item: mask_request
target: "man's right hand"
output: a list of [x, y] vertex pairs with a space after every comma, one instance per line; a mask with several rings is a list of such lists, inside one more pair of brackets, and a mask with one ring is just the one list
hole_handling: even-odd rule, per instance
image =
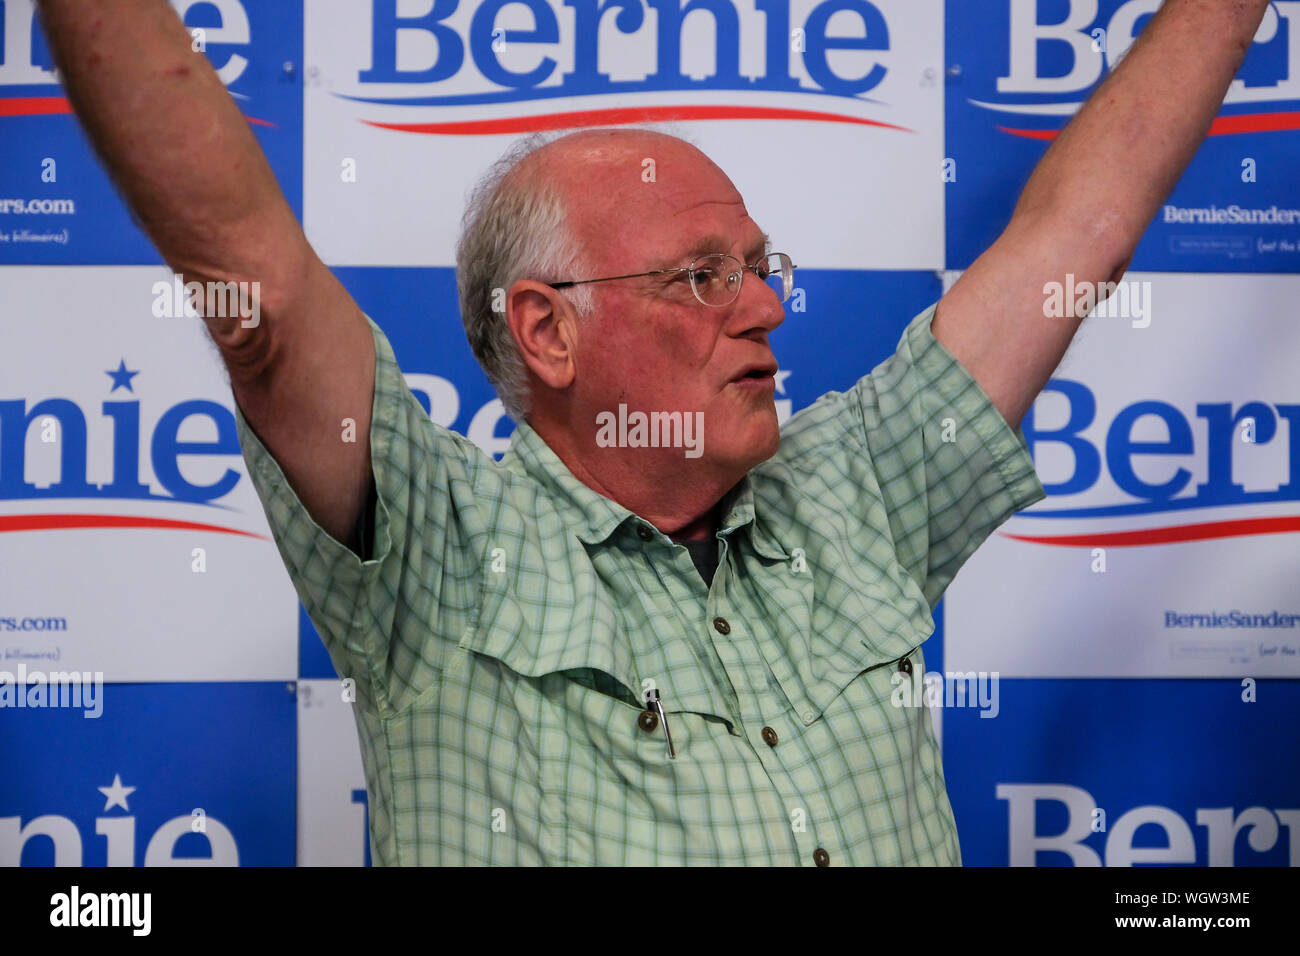
[[[374, 382], [374, 343], [359, 307], [311, 248], [244, 118], [203, 53], [193, 52], [191, 36], [166, 0], [39, 0], [43, 22], [69, 98], [98, 153], [165, 261], [186, 281], [258, 283], [260, 317], [255, 324], [236, 316], [204, 318], [229, 372], [233, 394], [247, 421], [276, 459], [312, 518], [336, 539], [352, 546], [370, 487], [369, 431]], [[355, 440], [345, 441], [345, 419], [350, 419]]]

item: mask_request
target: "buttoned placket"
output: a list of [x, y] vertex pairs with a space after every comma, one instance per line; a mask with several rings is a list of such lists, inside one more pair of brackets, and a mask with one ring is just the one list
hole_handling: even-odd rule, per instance
[[[783, 757], [804, 726], [816, 720], [807, 701], [796, 717], [790, 710], [787, 697], [770, 670], [756, 637], [733, 600], [732, 535], [740, 531], [740, 526], [727, 528], [716, 534], [719, 544], [717, 569], [707, 589], [685, 546], [666, 547], [668, 541], [647, 523], [636, 523], [635, 534], [653, 569], [669, 593], [671, 606], [687, 633], [704, 631], [706, 644], [721, 667], [728, 686], [714, 688], [727, 703], [733, 734], [744, 737], [763, 768], [769, 784], [762, 797], [774, 834], [779, 831], [800, 865], [829, 866], [831, 853], [821, 842], [827, 835], [819, 832], [818, 821], [825, 827], [831, 811], [822, 800], [800, 793]], [[638, 718], [642, 731], [658, 735], [664, 733], [649, 709]], [[667, 721], [679, 707], [670, 687], [660, 686]], [[804, 827], [796, 831], [791, 813], [797, 808], [805, 812]]]
[[[733, 571], [728, 558], [734, 528], [719, 534], [719, 562], [709, 594], [706, 612], [710, 636], [739, 698], [742, 723], [737, 729], [749, 742], [781, 804], [779, 814], [772, 820], [787, 836], [801, 865], [829, 866], [829, 852], [818, 843], [817, 820], [826, 820], [830, 809], [819, 800], [810, 800], [800, 792], [787, 766], [785, 757], [801, 729], [790, 719], [788, 702], [767, 665], [750, 623], [737, 613], [730, 595]], [[792, 811], [802, 809], [805, 817], [803, 830], [795, 830]], [[804, 716], [816, 719], [809, 709]]]
[[681, 687], [673, 687], [664, 674], [638, 674], [639, 679], [653, 678], [661, 693], [664, 710], [670, 721], [673, 711], [695, 711], [723, 718], [734, 728], [739, 715], [739, 705], [729, 686], [723, 686], [725, 671], [709, 641], [699, 637], [698, 622], [705, 606], [704, 583], [684, 546], [675, 545], [646, 523], [638, 521], [635, 532], [650, 568], [667, 591], [670, 601], [647, 600], [647, 612], [661, 633], [679, 632], [690, 643], [699, 666], [706, 670], [705, 681], [711, 689], [710, 697], [717, 703], [708, 703], [698, 694], [685, 698]]

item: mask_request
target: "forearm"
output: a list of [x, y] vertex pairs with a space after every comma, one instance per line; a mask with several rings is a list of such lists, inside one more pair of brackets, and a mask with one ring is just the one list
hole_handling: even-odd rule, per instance
[[264, 249], [258, 235], [279, 242], [282, 256], [286, 239], [301, 233], [248, 124], [203, 54], [192, 51], [192, 39], [166, 0], [39, 0], [43, 22], [69, 99], [97, 150], [151, 239], [173, 269], [199, 277], [244, 278], [265, 267]]
[[1206, 135], [1263, 16], [1268, 0], [1167, 0], [1128, 53], [1053, 144], [1026, 185], [1016, 208], [1015, 217], [1053, 221], [1059, 226], [1080, 232], [1091, 242], [1095, 259], [1126, 263], [1162, 202], [1167, 198]]
[[192, 50], [192, 39], [166, 0], [40, 0], [44, 23], [68, 96], [105, 164], [166, 261], [189, 281], [250, 282], [260, 303], [260, 321], [246, 327], [243, 316], [204, 316], [231, 375], [232, 391], [250, 425], [270, 451], [313, 518], [334, 537], [345, 541], [357, 526], [371, 474], [368, 442], [340, 441], [340, 421], [351, 419], [358, 435], [369, 435], [375, 360], [372, 332], [353, 299], [313, 252], [245, 120], [204, 55]]

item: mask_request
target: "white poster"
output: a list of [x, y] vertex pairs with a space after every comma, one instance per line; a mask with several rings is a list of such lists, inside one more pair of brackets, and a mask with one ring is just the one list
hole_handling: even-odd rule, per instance
[[315, 248], [330, 265], [450, 266], [468, 190], [515, 139], [532, 129], [622, 125], [632, 116], [670, 122], [733, 178], [754, 221], [801, 265], [819, 268], [938, 269], [943, 266], [943, 5], [937, 0], [886, 0], [848, 8], [825, 0], [735, 0], [719, 17], [700, 9], [683, 18], [664, 16], [671, 4], [616, 4], [598, 14], [556, 0], [482, 4], [405, 3], [391, 20], [379, 4], [341, 4], [307, 0], [305, 11], [304, 225]]
[[350, 691], [341, 680], [299, 680], [298, 685], [298, 866], [363, 866], [369, 837], [364, 769]]
[[951, 669], [997, 671], [1004, 677], [1292, 677], [1300, 675], [1300, 382], [1294, 371], [1300, 336], [1295, 310], [1278, 304], [1300, 302], [1300, 276], [1211, 276], [1129, 273], [1127, 314], [1090, 316], [1033, 411], [1032, 428], [1025, 428], [1048, 498], [1007, 522], [971, 558], [946, 593], [946, 662]]
[[239, 451], [229, 381], [201, 320], [169, 312], [159, 290], [174, 280], [163, 267], [0, 267], [0, 297], [5, 313], [0, 329], [0, 667], [6, 670], [100, 672], [109, 682], [286, 680], [297, 674], [297, 601]]

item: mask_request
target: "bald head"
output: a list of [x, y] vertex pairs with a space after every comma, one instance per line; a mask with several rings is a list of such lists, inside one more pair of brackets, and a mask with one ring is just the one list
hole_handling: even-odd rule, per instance
[[713, 181], [716, 193], [739, 203], [741, 198], [730, 180], [702, 151], [679, 137], [651, 130], [604, 128], [571, 132], [532, 151], [519, 161], [508, 177], [526, 188], [548, 183], [562, 196], [569, 230], [582, 248], [588, 276], [640, 270], [631, 268], [649, 255], [656, 262], [645, 269], [668, 265], [675, 252], [671, 248], [656, 247], [652, 239], [656, 224], [662, 225], [683, 212], [673, 200], [680, 196], [682, 184]]
[[519, 161], [512, 174], [528, 177], [540, 176], [558, 184], [572, 182], [574, 175], [591, 174], [632, 162], [640, 174], [642, 159], [650, 158], [659, 163], [660, 157], [687, 152], [710, 163], [704, 154], [685, 140], [669, 134], [641, 129], [598, 128], [580, 130], [559, 137], [533, 150]]

